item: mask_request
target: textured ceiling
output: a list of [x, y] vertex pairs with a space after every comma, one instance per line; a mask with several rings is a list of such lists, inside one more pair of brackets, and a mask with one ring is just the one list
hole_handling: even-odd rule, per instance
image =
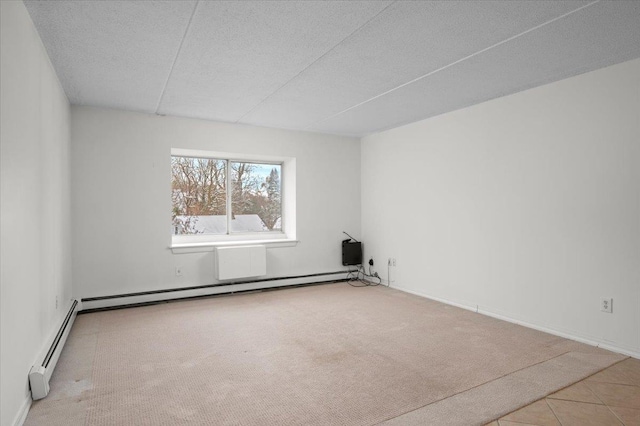
[[361, 136], [408, 123], [609, 65], [640, 57], [640, 1], [496, 1], [234, 1], [25, 1], [71, 103], [344, 135]]

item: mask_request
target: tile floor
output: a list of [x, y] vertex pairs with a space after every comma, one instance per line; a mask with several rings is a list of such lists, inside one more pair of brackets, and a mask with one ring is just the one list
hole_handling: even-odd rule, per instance
[[609, 425], [640, 426], [640, 359], [628, 358], [579, 382], [559, 391], [488, 424], [487, 426], [572, 426]]

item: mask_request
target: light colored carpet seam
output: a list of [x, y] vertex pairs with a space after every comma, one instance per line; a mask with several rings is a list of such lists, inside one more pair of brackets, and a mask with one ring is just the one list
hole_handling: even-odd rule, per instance
[[387, 421], [421, 409], [430, 405], [438, 403], [447, 399], [452, 398], [458, 395], [486, 385], [492, 382], [494, 382], [518, 372], [549, 361], [565, 355], [573, 351], [568, 351], [551, 358], [548, 360], [544, 360], [532, 365], [523, 367], [519, 369], [505, 374], [501, 376], [483, 383], [478, 384], [469, 388], [458, 392], [449, 396], [431, 402], [422, 406], [406, 412], [397, 416], [391, 417], [384, 420], [378, 424], [381, 424]]
[[[430, 424], [441, 424], [445, 418], [448, 425], [483, 425], [569, 386], [619, 362], [620, 356], [612, 353], [607, 360], [593, 359], [591, 363], [581, 363], [579, 358], [577, 363], [574, 355], [585, 355], [596, 358], [597, 354], [583, 354], [573, 351], [563, 355], [518, 371], [469, 390], [452, 396], [400, 416], [395, 417], [379, 423], [388, 426], [400, 425], [404, 426]], [[532, 380], [530, 376], [538, 377], [545, 374], [554, 377], [543, 389], [525, 389], [516, 402], [505, 401], [510, 396], [510, 387], [516, 386], [522, 390], [522, 383]], [[579, 372], [569, 377], [561, 378], [557, 370], [561, 368], [566, 375], [567, 365], [562, 362], [567, 358]], [[476, 411], [469, 417], [468, 407], [475, 404]], [[481, 414], [482, 409], [488, 410], [490, 414]], [[547, 371], [539, 371], [542, 366]]]

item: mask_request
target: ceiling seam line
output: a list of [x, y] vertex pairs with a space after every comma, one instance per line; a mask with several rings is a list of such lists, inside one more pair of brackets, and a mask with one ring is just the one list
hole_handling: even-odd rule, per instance
[[308, 69], [334, 50], [348, 39], [358, 32], [394, 4], [399, 0], [394, 0], [365, 22], [346, 36], [336, 44], [313, 61], [267, 96], [252, 107], [233, 123], [238, 123], [257, 108], [274, 95], [298, 77]]
[[473, 57], [527, 34], [582, 10], [600, 2], [602, 0], [596, 0], [587, 4], [568, 12], [533, 27], [529, 29], [478, 51], [439, 68], [395, 87], [384, 92], [352, 106], [337, 113], [315, 122], [303, 127], [306, 130], [312, 127], [343, 114], [395, 91], [419, 81]]
[[158, 114], [162, 102], [168, 85], [171, 77], [173, 73], [176, 63], [183, 46], [185, 40], [187, 36], [197, 9], [200, 2], [200, 0], [197, 0], [195, 4], [188, 22], [184, 33], [179, 46], [177, 50], [168, 75], [166, 80], [164, 84], [156, 107], [155, 114]]

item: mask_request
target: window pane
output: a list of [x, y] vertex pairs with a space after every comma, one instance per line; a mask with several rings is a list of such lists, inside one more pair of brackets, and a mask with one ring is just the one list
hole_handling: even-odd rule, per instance
[[282, 209], [281, 188], [281, 165], [238, 162], [231, 162], [230, 167], [232, 189], [231, 193], [232, 203], [232, 211], [231, 232], [258, 232], [278, 230], [282, 229], [281, 213]]
[[183, 234], [227, 234], [226, 205], [226, 160], [172, 156], [171, 162], [172, 178], [172, 226], [174, 235]]

